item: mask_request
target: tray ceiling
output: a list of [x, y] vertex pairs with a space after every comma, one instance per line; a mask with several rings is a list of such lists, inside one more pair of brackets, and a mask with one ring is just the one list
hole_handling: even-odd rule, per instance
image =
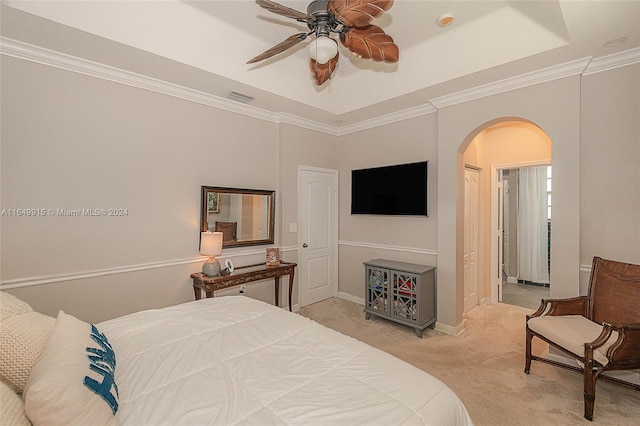
[[[246, 61], [295, 33], [306, 31], [306, 25], [268, 12], [249, 0], [221, 1], [97, 1], [3, 1], [3, 37], [24, 41], [146, 75], [153, 74], [153, 63], [160, 67], [166, 59], [166, 70], [175, 68], [174, 83], [194, 87], [218, 96], [235, 91], [255, 98], [254, 106], [268, 111], [289, 113], [320, 122], [335, 124], [364, 120], [423, 104], [430, 99], [498, 80], [583, 58], [603, 56], [640, 46], [640, 1], [424, 1], [396, 0], [394, 6], [374, 23], [393, 37], [400, 50], [400, 61], [395, 64], [383, 64], [356, 58], [341, 46], [338, 67], [331, 80], [320, 87], [314, 85], [309, 69], [306, 41], [262, 63], [247, 65]], [[437, 25], [437, 17], [450, 12], [456, 19], [451, 26], [442, 28]], [[305, 12], [308, 1], [283, 1], [278, 3]], [[610, 48], [603, 47], [604, 42], [626, 36], [626, 43]]]

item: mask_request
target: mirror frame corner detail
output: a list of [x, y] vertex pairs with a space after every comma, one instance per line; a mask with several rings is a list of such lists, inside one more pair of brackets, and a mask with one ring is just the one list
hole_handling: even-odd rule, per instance
[[[209, 223], [208, 216], [209, 212], [208, 193], [236, 195], [254, 195], [267, 197], [268, 203], [262, 210], [267, 216], [266, 218], [267, 222], [266, 226], [267, 234], [266, 238], [257, 238], [242, 240], [228, 241], [223, 241], [223, 248], [229, 248], [262, 245], [274, 244], [275, 212], [275, 190], [265, 190], [209, 186], [201, 185], [201, 192], [200, 227], [201, 232], [209, 230]], [[221, 208], [216, 204], [215, 209]], [[220, 196], [215, 199], [220, 201]], [[240, 221], [236, 218], [236, 222]], [[263, 216], [262, 220], [266, 219]]]

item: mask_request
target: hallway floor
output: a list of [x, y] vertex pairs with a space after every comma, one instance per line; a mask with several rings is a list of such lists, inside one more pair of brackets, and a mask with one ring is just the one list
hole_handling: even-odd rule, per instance
[[503, 285], [503, 296], [502, 303], [523, 307], [535, 310], [539, 307], [541, 299], [545, 298], [549, 298], [550, 290], [548, 287], [544, 287], [531, 285], [519, 284], [504, 282]]

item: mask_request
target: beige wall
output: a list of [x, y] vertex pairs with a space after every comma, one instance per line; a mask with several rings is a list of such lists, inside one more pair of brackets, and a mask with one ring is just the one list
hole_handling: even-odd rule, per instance
[[[4, 284], [47, 280], [56, 282], [12, 290], [47, 313], [54, 314], [60, 306], [90, 321], [97, 321], [130, 311], [173, 304], [194, 298], [187, 273], [200, 270], [198, 260], [200, 185], [278, 189], [278, 125], [156, 93], [4, 56], [2, 60], [2, 209], [69, 209], [124, 208], [128, 213], [121, 217], [65, 217], [48, 215], [44, 217], [2, 217], [2, 260], [1, 277]], [[157, 264], [168, 267], [146, 272], [123, 272], [103, 278], [75, 279], [115, 270], [138, 269]], [[241, 250], [224, 250], [223, 256], [233, 255]]]
[[582, 82], [581, 117], [582, 125], [580, 158], [581, 162], [580, 263], [585, 266], [581, 275], [581, 292], [585, 294], [590, 274], [586, 266], [590, 266], [594, 256], [640, 264], [640, 63], [583, 77]]
[[[524, 118], [540, 126], [553, 142], [554, 186], [554, 225], [554, 253], [561, 261], [551, 275], [562, 283], [553, 287], [558, 298], [584, 292], [590, 259], [594, 255], [640, 262], [639, 192], [640, 130], [638, 126], [640, 66], [635, 65], [583, 77], [575, 76], [446, 107], [435, 113], [338, 137], [289, 125], [280, 125], [144, 90], [3, 56], [2, 61], [1, 208], [128, 208], [126, 217], [1, 217], [2, 288], [17, 282], [50, 282], [9, 290], [33, 304], [35, 308], [51, 315], [61, 308], [86, 320], [97, 321], [137, 310], [193, 300], [189, 273], [200, 270], [201, 260], [197, 253], [200, 184], [277, 190], [276, 245], [284, 247], [283, 259], [297, 260], [297, 233], [289, 231], [289, 223], [297, 223], [297, 167], [303, 165], [340, 170], [340, 219], [339, 278], [341, 294], [358, 299], [364, 296], [363, 260], [380, 257], [438, 266], [438, 323], [453, 332], [462, 328], [462, 292], [460, 266], [461, 233], [460, 186], [464, 147], [485, 127], [503, 119]], [[430, 214], [428, 218], [350, 216], [350, 169], [402, 163], [429, 159]], [[226, 250], [221, 258], [230, 257], [240, 264], [264, 259], [264, 247]], [[269, 301], [273, 299], [271, 282], [250, 287], [250, 296]]]
[[579, 291], [578, 281], [579, 263], [579, 181], [580, 177], [579, 158], [576, 153], [580, 152], [580, 76], [574, 76], [503, 93], [443, 108], [438, 111], [438, 195], [438, 321], [459, 330], [463, 329], [463, 213], [464, 165], [463, 152], [471, 141], [480, 131], [496, 122], [519, 118], [535, 123], [547, 133], [553, 142], [554, 178], [554, 196], [558, 197], [555, 207], [552, 252], [552, 296], [559, 297], [577, 295]]
[[298, 166], [308, 166], [334, 170], [338, 168], [337, 153], [338, 149], [338, 137], [323, 133], [283, 123], [280, 127], [281, 148], [279, 169], [281, 184], [281, 195], [280, 200], [282, 208], [282, 213], [279, 221], [283, 231], [281, 242], [282, 246], [295, 246], [298, 242], [298, 233], [289, 231], [289, 223], [298, 224]]
[[[306, 166], [337, 170], [337, 149], [338, 137], [287, 124], [281, 124], [280, 129], [280, 150], [278, 167], [280, 179], [280, 191], [278, 198], [281, 214], [276, 219], [281, 236], [280, 243], [282, 247], [292, 247], [293, 249], [285, 252], [284, 260], [298, 262], [298, 231], [290, 232], [290, 224], [298, 225], [298, 166]], [[299, 299], [297, 281], [299, 274], [294, 277], [296, 281], [292, 297], [293, 305], [297, 304]]]
[[489, 127], [480, 132], [471, 142], [464, 152], [463, 160], [465, 165], [471, 165], [480, 169], [480, 235], [479, 242], [480, 246], [479, 255], [479, 296], [481, 300], [491, 299], [491, 256], [492, 252], [491, 243], [492, 222], [491, 217], [491, 185], [494, 178], [491, 174], [492, 168], [518, 167], [518, 165], [536, 163], [536, 164], [551, 163], [552, 151], [552, 142], [546, 134], [539, 128], [531, 123], [519, 121], [504, 121]]
[[486, 169], [492, 166], [525, 164], [529, 162], [543, 162], [551, 160], [552, 142], [546, 134], [539, 128], [531, 123], [519, 121], [504, 121], [489, 127], [482, 131], [471, 141], [464, 154], [464, 162], [475, 167]]
[[[384, 258], [430, 265], [436, 265], [437, 183], [437, 116], [435, 113], [354, 133], [341, 137], [338, 147], [339, 175], [339, 204], [340, 208], [339, 227], [339, 291], [358, 298], [364, 298], [364, 267], [362, 263], [373, 258]], [[429, 160], [429, 217], [410, 217], [367, 215], [350, 215], [351, 181], [351, 170], [365, 168], [414, 162]]]

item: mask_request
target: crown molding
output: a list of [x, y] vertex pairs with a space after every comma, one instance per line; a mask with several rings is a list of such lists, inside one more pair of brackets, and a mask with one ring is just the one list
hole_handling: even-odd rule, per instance
[[179, 85], [103, 64], [91, 61], [5, 37], [0, 37], [0, 54], [17, 58], [105, 80], [151, 91], [189, 101], [244, 115], [273, 123], [286, 123], [338, 136], [338, 128], [285, 113], [275, 113], [248, 105], [238, 103], [231, 100]]
[[582, 75], [588, 75], [605, 71], [638, 63], [640, 63], [640, 47], [628, 50], [593, 59], [588, 65]]
[[591, 58], [588, 57], [516, 76], [455, 93], [432, 99], [429, 101], [438, 109], [493, 95], [513, 90], [527, 87], [554, 80], [574, 75], [580, 75], [586, 68]]
[[592, 60], [590, 57], [577, 60], [469, 89], [429, 100], [425, 104], [341, 127], [333, 126], [283, 112], [275, 113], [248, 105], [238, 103], [228, 99], [157, 79], [19, 41], [5, 37], [0, 37], [0, 54], [93, 77], [150, 91], [205, 105], [277, 124], [289, 124], [335, 136], [340, 136], [437, 112], [438, 109], [492, 95], [574, 75], [588, 75], [640, 62], [640, 48], [632, 49]]
[[0, 41], [0, 54], [70, 71], [113, 82], [127, 85], [175, 97], [194, 102], [276, 123], [279, 121], [277, 114], [265, 110], [242, 104], [220, 97], [161, 80], [62, 53], [8, 38], [2, 37]]
[[277, 123], [288, 124], [309, 129], [335, 136], [339, 136], [338, 128], [333, 126], [318, 122], [310, 120], [297, 116], [287, 113], [281, 112], [277, 114]]
[[437, 112], [437, 109], [429, 103], [421, 105], [400, 111], [380, 116], [375, 118], [362, 121], [349, 125], [337, 128], [337, 136], [341, 136], [359, 131], [370, 129], [376, 127], [393, 123]]

